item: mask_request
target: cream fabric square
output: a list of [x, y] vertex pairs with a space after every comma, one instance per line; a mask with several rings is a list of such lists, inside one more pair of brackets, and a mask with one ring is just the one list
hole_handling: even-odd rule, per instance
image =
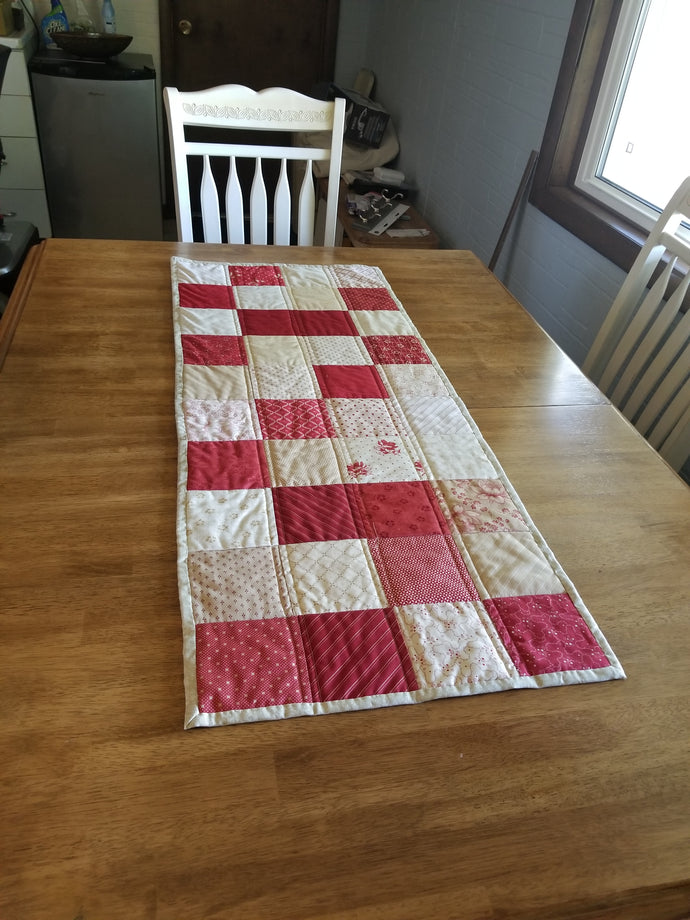
[[330, 278], [322, 266], [312, 265], [299, 266], [295, 265], [282, 265], [281, 271], [288, 287], [289, 294], [299, 306], [300, 310], [345, 310], [346, 308], [342, 300], [332, 286]]
[[336, 286], [345, 288], [350, 287], [358, 288], [387, 287], [384, 277], [380, 270], [373, 266], [358, 264], [338, 265], [328, 266], [326, 270], [334, 278]]
[[406, 364], [402, 365], [387, 365], [384, 370], [386, 379], [390, 384], [390, 389], [400, 397], [408, 395], [420, 395], [437, 396], [446, 395], [448, 390], [443, 380], [434, 366], [426, 364], [422, 365]]
[[241, 550], [227, 550], [191, 553], [188, 560], [193, 614], [196, 623], [267, 619], [287, 616], [290, 612], [286, 584], [278, 574], [283, 570], [280, 564], [278, 547], [254, 547]]
[[372, 335], [407, 335], [414, 334], [414, 330], [410, 321], [402, 312], [392, 310], [388, 311], [384, 310], [370, 311], [363, 310], [361, 311], [352, 311], [352, 317], [361, 335], [367, 336]]
[[[526, 532], [463, 533], [462, 541], [472, 559], [476, 571], [488, 596], [494, 598], [546, 594], [557, 594], [565, 592], [565, 587], [531, 534]], [[481, 585], [478, 589], [481, 595]]]
[[184, 391], [186, 397], [190, 399], [213, 399], [217, 400], [240, 399], [247, 399], [250, 391], [248, 384], [246, 368], [239, 366], [218, 366], [184, 365], [183, 371]]
[[429, 470], [430, 477], [436, 479], [495, 478], [496, 470], [487, 457], [469, 426], [464, 422], [464, 427], [457, 430], [451, 435], [417, 435], [417, 439]]
[[437, 434], [448, 435], [468, 427], [464, 415], [454, 400], [448, 396], [404, 395], [399, 397], [398, 402], [413, 431], [419, 435]]
[[256, 383], [256, 397], [268, 399], [313, 399], [317, 396], [312, 377], [306, 366], [295, 365], [287, 366], [280, 364], [263, 364], [252, 369]]
[[357, 438], [339, 439], [338, 443], [343, 453], [345, 468], [341, 473], [343, 482], [367, 482], [416, 481], [424, 477], [423, 468], [409, 452], [409, 447], [397, 436], [395, 439], [375, 438]]
[[289, 309], [289, 301], [283, 286], [277, 285], [240, 285], [232, 287], [238, 309], [257, 310]]
[[246, 350], [250, 360], [254, 365], [275, 364], [281, 364], [289, 366], [304, 366], [305, 358], [301, 345], [297, 337], [288, 335], [282, 336], [256, 335], [249, 335], [244, 338]]
[[203, 490], [186, 492], [187, 541], [190, 552], [201, 550], [212, 550], [277, 545], [277, 536], [273, 516], [271, 493], [269, 489], [227, 491]]
[[497, 652], [495, 644], [485, 628], [474, 603], [467, 602], [404, 606], [397, 609], [398, 618], [420, 686], [426, 688], [476, 686], [488, 681], [506, 679], [513, 676]]
[[354, 540], [291, 544], [283, 548], [288, 558], [292, 579], [291, 594], [295, 608], [305, 615], [334, 611], [357, 610], [386, 607], [387, 603], [374, 568], [365, 550], [366, 541]]
[[184, 400], [182, 405], [188, 439], [192, 441], [250, 440], [260, 439], [260, 428], [253, 401], [243, 400]]
[[343, 481], [332, 441], [327, 438], [318, 439], [270, 440], [264, 442], [270, 470], [270, 480], [276, 486], [300, 486], [337, 484]]
[[237, 335], [241, 334], [236, 310], [226, 309], [215, 309], [207, 308], [201, 309], [181, 308], [178, 313], [178, 318], [182, 334], [208, 334]]
[[332, 398], [326, 400], [335, 429], [340, 437], [350, 438], [371, 437], [391, 439], [397, 437], [398, 431], [391, 417], [389, 400], [364, 399]]
[[354, 336], [309, 336], [305, 342], [305, 347], [309, 355], [310, 363], [316, 365], [353, 365], [372, 364], [371, 358], [358, 337]]
[[174, 256], [171, 261], [176, 284], [187, 283], [228, 285], [230, 279], [225, 262], [212, 262], [194, 261]]

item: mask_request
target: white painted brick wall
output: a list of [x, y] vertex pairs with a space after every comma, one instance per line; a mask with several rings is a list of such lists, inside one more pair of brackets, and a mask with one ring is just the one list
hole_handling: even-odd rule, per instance
[[[371, 0], [367, 65], [377, 73], [377, 97], [391, 111], [400, 137], [401, 151], [397, 164], [420, 188], [418, 205], [438, 231], [445, 247], [472, 249], [486, 263], [491, 256], [531, 150], [540, 147], [575, 0]], [[496, 271], [515, 295], [554, 338], [580, 364], [623, 277], [619, 269], [529, 205], [523, 209]]]

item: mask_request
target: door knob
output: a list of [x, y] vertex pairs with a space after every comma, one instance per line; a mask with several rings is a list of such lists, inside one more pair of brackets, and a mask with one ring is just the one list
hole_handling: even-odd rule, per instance
[[186, 19], [183, 19], [178, 22], [178, 29], [180, 33], [185, 36], [189, 35], [192, 30], [192, 25], [190, 21]]

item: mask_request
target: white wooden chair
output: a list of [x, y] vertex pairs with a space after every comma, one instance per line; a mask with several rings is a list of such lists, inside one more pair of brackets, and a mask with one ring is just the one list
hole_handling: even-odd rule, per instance
[[[650, 442], [674, 469], [680, 470], [690, 454], [690, 310], [683, 312], [682, 306], [690, 285], [690, 237], [679, 235], [681, 221], [690, 222], [690, 176], [674, 194], [655, 225], [615, 299], [583, 365], [583, 370]], [[669, 293], [674, 267], [681, 268], [681, 277], [674, 292]], [[658, 277], [648, 289], [652, 276], [658, 268]]]
[[[296, 239], [297, 245], [335, 245], [338, 199], [344, 127], [345, 100], [321, 101], [284, 88], [269, 88], [257, 92], [242, 85], [226, 85], [195, 92], [182, 92], [170, 87], [164, 89], [172, 162], [178, 235], [180, 241], [189, 242], [194, 240], [188, 159], [196, 157], [202, 164], [199, 193], [203, 242], [245, 243], [245, 219], [249, 224], [249, 241], [254, 244], [289, 244]], [[315, 240], [316, 199], [312, 163], [316, 160], [330, 160], [330, 165], [323, 237]], [[306, 148], [291, 146], [291, 134], [315, 130], [329, 132], [330, 147]], [[279, 168], [272, 208], [269, 207], [263, 160], [279, 161]], [[224, 129], [214, 141], [186, 139], [186, 127]], [[240, 159], [255, 160], [251, 189], [243, 188], [238, 168]], [[257, 143], [253, 132], [281, 132], [286, 134], [285, 146]], [[222, 212], [219, 201], [224, 201], [226, 232], [222, 234]], [[234, 128], [245, 133], [236, 141], [228, 132]], [[228, 174], [218, 168], [222, 158]], [[212, 163], [221, 179], [214, 178]], [[252, 131], [252, 140], [247, 141], [247, 131]]]

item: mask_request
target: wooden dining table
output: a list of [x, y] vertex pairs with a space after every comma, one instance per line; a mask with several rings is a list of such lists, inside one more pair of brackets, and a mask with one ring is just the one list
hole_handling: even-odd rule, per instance
[[[0, 326], [0, 619], [0, 919], [9, 920], [375, 920], [677, 920], [690, 915], [690, 810], [689, 735], [690, 491], [473, 254], [466, 251], [236, 247], [158, 242], [49, 239], [32, 250]], [[536, 524], [577, 589], [626, 670], [626, 680], [502, 692], [370, 710], [183, 731], [184, 696], [175, 532], [177, 468], [170, 258], [175, 254], [211, 261], [377, 264], [475, 420]]]

